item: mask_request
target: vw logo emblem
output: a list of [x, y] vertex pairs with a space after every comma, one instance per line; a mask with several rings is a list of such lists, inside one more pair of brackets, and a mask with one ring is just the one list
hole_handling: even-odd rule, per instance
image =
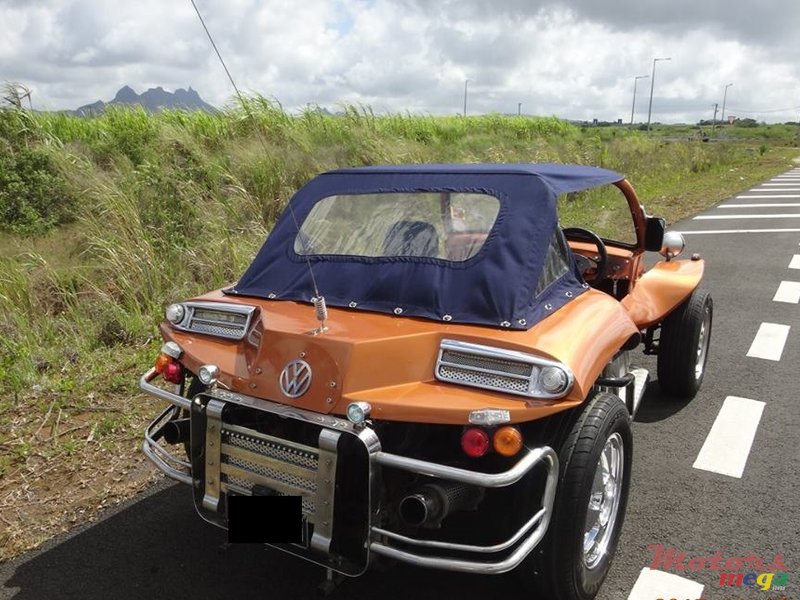
[[298, 398], [307, 392], [310, 386], [312, 378], [312, 371], [310, 365], [302, 360], [294, 360], [287, 364], [281, 373], [279, 381], [281, 390], [288, 398]]

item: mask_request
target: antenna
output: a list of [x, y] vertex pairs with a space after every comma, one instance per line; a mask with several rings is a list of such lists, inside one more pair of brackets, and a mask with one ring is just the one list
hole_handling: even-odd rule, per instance
[[[219, 60], [232, 86], [241, 105], [248, 117], [252, 122], [260, 143], [266, 155], [269, 151], [258, 122], [244, 98], [234, 80], [195, 1], [190, 0], [193, 7]], [[310, 259], [306, 253], [306, 262], [312, 284], [314, 294], [311, 300], [315, 307], [315, 311], [321, 326], [312, 333], [316, 334], [324, 332], [327, 328], [324, 323], [327, 318], [327, 310], [324, 298], [319, 292]], [[296, 230], [299, 234], [300, 227], [290, 201], [287, 205]]]

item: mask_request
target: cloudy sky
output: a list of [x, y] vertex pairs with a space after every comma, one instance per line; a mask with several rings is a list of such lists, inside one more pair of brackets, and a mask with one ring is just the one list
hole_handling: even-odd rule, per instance
[[[463, 110], [465, 79], [468, 83], [468, 113], [516, 113], [521, 102], [522, 113], [579, 119], [630, 120], [635, 77], [652, 73], [654, 57], [672, 59], [657, 63], [652, 121], [692, 123], [712, 116], [714, 102], [722, 105], [725, 86], [729, 83], [726, 114], [772, 122], [800, 119], [800, 1], [794, 0], [735, 2], [724, 0], [244, 0], [195, 0], [239, 88], [276, 99], [289, 111], [315, 104], [334, 110], [346, 102], [367, 105], [377, 112], [409, 112], [417, 114], [457, 114]], [[31, 89], [34, 109], [64, 109], [111, 98], [126, 83], [140, 93], [157, 85], [169, 90], [192, 85], [206, 101], [219, 107], [231, 102], [232, 89], [188, 0], [0, 0], [0, 81], [20, 82]], [[638, 81], [636, 120], [646, 121], [651, 79]]]

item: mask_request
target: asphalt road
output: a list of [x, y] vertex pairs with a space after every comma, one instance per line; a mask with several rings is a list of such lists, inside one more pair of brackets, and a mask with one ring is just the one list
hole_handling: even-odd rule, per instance
[[[712, 292], [715, 304], [712, 343], [703, 389], [689, 404], [662, 397], [655, 375], [655, 359], [643, 356], [638, 364], [650, 369], [653, 379], [634, 424], [635, 451], [631, 495], [620, 545], [610, 574], [599, 595], [599, 600], [654, 600], [664, 598], [720, 600], [798, 598], [800, 594], [800, 486], [796, 473], [800, 443], [800, 401], [796, 393], [800, 346], [800, 321], [797, 302], [772, 300], [782, 282], [800, 282], [800, 256], [790, 270], [791, 259], [800, 253], [800, 168], [797, 180], [782, 178], [721, 204], [739, 204], [739, 208], [715, 207], [700, 216], [726, 216], [722, 219], [690, 219], [673, 227], [687, 233], [687, 253], [698, 252], [708, 261], [704, 286]], [[49, 543], [41, 550], [0, 565], [0, 599], [31, 600], [76, 598], [80, 600], [162, 598], [221, 599], [235, 597], [292, 599], [313, 597], [324, 575], [321, 568], [259, 546], [226, 546], [226, 533], [201, 521], [193, 511], [189, 489], [165, 483], [104, 516], [102, 520]], [[399, 566], [386, 572], [371, 572], [361, 578], [344, 582], [335, 597], [352, 599], [459, 598], [520, 597], [513, 577], [468, 576]], [[685, 559], [718, 555], [724, 560], [755, 555], [770, 565], [777, 554], [781, 554], [788, 579], [786, 590], [720, 586], [719, 572], [696, 560], [692, 569], [677, 570], [662, 563], [657, 574], [646, 572], [655, 557], [650, 545], [685, 553]], [[732, 425], [734, 433], [720, 439], [731, 448], [715, 459], [733, 462], [751, 430], [754, 434], [740, 478], [693, 467], [728, 397], [748, 398], [756, 413], [725, 412], [720, 420]], [[747, 356], [763, 322], [790, 327], [778, 360]], [[778, 354], [781, 339], [768, 338], [759, 348]], [[660, 587], [646, 589], [656, 575], [669, 577]], [[784, 299], [792, 300], [794, 286], [784, 285]], [[745, 565], [738, 572], [768, 572]], [[753, 230], [796, 230], [741, 232]]]

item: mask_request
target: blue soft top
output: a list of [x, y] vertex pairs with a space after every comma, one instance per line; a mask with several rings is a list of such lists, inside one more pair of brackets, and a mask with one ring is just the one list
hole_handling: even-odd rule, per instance
[[[320, 293], [329, 305], [461, 323], [528, 329], [586, 289], [574, 261], [570, 269], [537, 295], [536, 290], [557, 225], [556, 196], [618, 182], [624, 178], [613, 171], [587, 166], [546, 164], [446, 164], [361, 167], [336, 170], [315, 177], [295, 194], [265, 243], [237, 284], [225, 293], [280, 300], [310, 301], [314, 294], [310, 264]], [[496, 197], [501, 202], [496, 222], [479, 253], [462, 263], [423, 257], [379, 257], [318, 255], [300, 256], [294, 250], [298, 229], [316, 203], [329, 196], [421, 191], [483, 193]]]

